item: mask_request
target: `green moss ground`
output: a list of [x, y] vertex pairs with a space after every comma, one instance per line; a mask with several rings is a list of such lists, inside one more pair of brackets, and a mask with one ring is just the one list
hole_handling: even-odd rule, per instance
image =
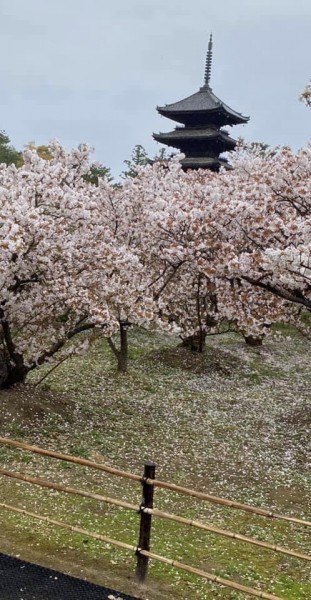
[[[311, 387], [310, 342], [292, 330], [282, 329], [259, 349], [247, 347], [239, 337], [233, 334], [211, 339], [203, 356], [195, 356], [176, 346], [177, 340], [168, 336], [132, 331], [129, 375], [117, 375], [113, 358], [104, 340], [99, 340], [86, 357], [71, 359], [50, 375], [38, 389], [31, 386], [44, 375], [44, 369], [34, 373], [28, 383], [24, 404], [34, 399], [35, 414], [28, 415], [16, 399], [19, 391], [3, 394], [5, 410], [2, 426], [3, 433], [28, 442], [100, 461], [141, 475], [145, 459], [156, 460], [158, 478], [242, 502], [309, 519], [310, 475], [308, 469], [311, 415], [310, 406]], [[1, 513], [2, 542], [5, 550], [116, 588], [149, 600], [230, 598], [237, 599], [245, 596], [152, 561], [147, 586], [138, 588], [133, 579], [136, 558], [127, 553], [61, 529], [52, 529], [44, 523], [5, 511]], [[152, 551], [274, 594], [286, 599], [308, 600], [311, 596], [310, 567], [302, 561], [174, 523], [154, 518]], [[138, 515], [90, 500], [56, 493], [1, 477], [1, 498], [6, 502], [116, 538], [134, 545], [137, 541]], [[155, 507], [304, 552], [310, 551], [310, 530], [280, 521], [272, 521], [156, 489]], [[129, 500], [138, 505], [141, 491], [137, 485], [84, 468], [2, 447], [0, 451], [1, 465], [70, 485]]]

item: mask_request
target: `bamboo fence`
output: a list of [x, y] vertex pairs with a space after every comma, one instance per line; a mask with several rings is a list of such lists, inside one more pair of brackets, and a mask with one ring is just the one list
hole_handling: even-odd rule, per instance
[[138, 513], [140, 512], [176, 522], [223, 536], [267, 549], [303, 560], [311, 561], [311, 556], [277, 545], [275, 545], [250, 537], [232, 532], [215, 526], [179, 516], [171, 513], [164, 512], [154, 508], [141, 507], [124, 501], [99, 494], [74, 488], [53, 482], [40, 478], [30, 476], [23, 473], [13, 472], [0, 468], [0, 474], [12, 478], [57, 491], [89, 498], [117, 506]]
[[178, 561], [161, 556], [149, 551], [141, 549], [139, 547], [128, 544], [97, 533], [91, 532], [82, 528], [74, 526], [34, 513], [4, 503], [0, 503], [0, 507], [23, 515], [35, 519], [40, 520], [54, 526], [64, 528], [71, 531], [94, 539], [105, 543], [113, 545], [125, 550], [131, 551], [135, 553], [164, 563], [175, 568], [183, 570], [190, 573], [195, 574], [212, 582], [253, 596], [258, 598], [262, 598], [268, 600], [283, 600], [280, 597], [258, 590], [243, 585], [228, 579], [222, 578]]
[[[164, 489], [221, 505], [251, 513], [264, 517], [283, 520], [307, 527], [311, 527], [311, 521], [305, 520], [252, 506], [201, 492], [185, 487], [158, 480], [146, 478], [145, 482], [149, 485]], [[109, 466], [82, 458], [49, 450], [44, 449], [8, 438], [0, 437], [0, 443], [41, 455], [46, 456], [60, 460], [74, 463], [79, 465], [88, 467], [117, 476], [129, 479], [138, 482], [142, 482], [142, 477], [138, 475], [125, 471], [113, 468]]]
[[209, 523], [204, 523], [159, 510], [153, 507], [153, 495], [155, 487], [172, 491], [232, 508], [244, 511], [271, 519], [280, 519], [307, 527], [311, 527], [311, 522], [233, 501], [155, 479], [155, 463], [146, 463], [143, 477], [83, 458], [44, 449], [11, 439], [0, 437], [0, 443], [25, 451], [88, 467], [142, 484], [143, 496], [140, 506], [121, 500], [100, 494], [71, 487], [22, 473], [0, 468], [0, 475], [16, 479], [62, 493], [73, 494], [114, 505], [120, 508], [137, 512], [140, 516], [140, 528], [138, 546], [133, 546], [97, 533], [87, 531], [78, 527], [71, 525], [0, 502], [0, 507], [37, 519], [58, 527], [62, 527], [70, 530], [119, 547], [126, 550], [134, 551], [137, 557], [136, 578], [143, 582], [147, 574], [148, 562], [149, 558], [160, 561], [174, 567], [203, 577], [209, 581], [261, 598], [269, 600], [282, 600], [274, 595], [258, 590], [253, 589], [233, 581], [221, 578], [196, 568], [165, 557], [160, 556], [150, 551], [150, 543], [151, 521], [152, 516], [173, 521], [185, 525], [200, 529], [238, 541], [243, 542], [302, 560], [311, 561], [311, 557], [303, 553], [217, 527]]

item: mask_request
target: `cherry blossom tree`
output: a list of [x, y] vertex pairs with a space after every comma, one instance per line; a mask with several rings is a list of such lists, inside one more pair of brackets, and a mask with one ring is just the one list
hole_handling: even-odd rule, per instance
[[310, 254], [311, 232], [311, 145], [295, 153], [286, 147], [280, 149], [272, 156], [268, 157], [247, 152], [241, 149], [234, 159], [234, 170], [229, 174], [223, 172], [213, 184], [217, 196], [218, 218], [214, 226], [221, 240], [221, 257], [218, 263], [219, 275], [238, 278], [288, 301], [311, 310], [311, 269]]
[[112, 227], [121, 240], [125, 240], [131, 250], [135, 251], [144, 267], [149, 280], [148, 287], [158, 304], [158, 323], [178, 326], [182, 338], [188, 338], [201, 352], [207, 333], [214, 333], [217, 327], [224, 322], [234, 324], [249, 340], [260, 339], [276, 320], [288, 320], [290, 312], [283, 301], [266, 291], [256, 290], [247, 282], [223, 271], [223, 266], [227, 265], [228, 253], [225, 247], [221, 224], [223, 183], [220, 175], [209, 172], [191, 171], [184, 173], [177, 157], [163, 165], [157, 163], [139, 170], [136, 178], [125, 182], [123, 186], [115, 192]]
[[[0, 259], [1, 385], [5, 387], [24, 380], [27, 373], [52, 358], [60, 350], [69, 354], [87, 344], [87, 338], [79, 336], [82, 332], [97, 329], [107, 336], [118, 330], [123, 314], [138, 324], [145, 324], [154, 315], [148, 307], [153, 306], [152, 296], [144, 286], [142, 277], [143, 267], [137, 256], [123, 243], [116, 244], [107, 223], [105, 208], [108, 195], [83, 179], [89, 168], [89, 147], [83, 146], [68, 153], [56, 142], [50, 146], [52, 160], [44, 160], [30, 149], [25, 151], [23, 167], [0, 165]], [[78, 344], [68, 343], [78, 338]]]
[[309, 82], [304, 90], [300, 95], [300, 100], [304, 102], [307, 105], [305, 106], [311, 107], [311, 81], [309, 81]]

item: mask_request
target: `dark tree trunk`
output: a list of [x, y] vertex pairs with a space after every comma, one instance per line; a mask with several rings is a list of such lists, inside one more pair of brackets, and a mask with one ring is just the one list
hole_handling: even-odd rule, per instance
[[262, 346], [263, 340], [261, 337], [258, 337], [250, 335], [251, 336], [244, 336], [244, 337], [246, 344], [251, 346], [254, 347]]
[[182, 346], [187, 348], [194, 352], [202, 353], [203, 352], [205, 348], [206, 336], [206, 332], [202, 330], [199, 331], [191, 336], [189, 336], [182, 341]]
[[112, 338], [107, 338], [108, 343], [111, 349], [117, 360], [117, 370], [126, 374], [128, 365], [128, 344], [127, 329], [131, 324], [127, 322], [119, 322], [120, 328], [119, 330], [120, 334], [120, 349], [117, 348]]
[[0, 388], [8, 388], [14, 385], [14, 384], [23, 382], [29, 370], [30, 369], [25, 366], [22, 354], [19, 353], [15, 346], [11, 332], [10, 325], [4, 316], [3, 308], [1, 306], [0, 311], [0, 316], [2, 329], [1, 336], [2, 347], [0, 351]]
[[45, 363], [46, 359], [52, 357], [65, 345], [66, 341], [72, 338], [79, 333], [95, 328], [94, 324], [85, 323], [86, 315], [79, 319], [75, 327], [68, 332], [64, 337], [53, 343], [51, 347], [41, 353], [35, 362], [25, 367], [23, 355], [19, 353], [14, 343], [9, 323], [4, 318], [4, 313], [0, 306], [0, 317], [3, 336], [2, 340], [3, 349], [0, 350], [0, 388], [8, 388], [17, 383], [21, 383], [25, 380], [27, 373]]
[[4, 378], [4, 372], [1, 364], [1, 380], [0, 387], [5, 389], [9, 388], [17, 383], [22, 383], [25, 379], [28, 372], [28, 368], [24, 367], [15, 366], [6, 370], [6, 375]]
[[0, 353], [0, 387], [3, 387], [3, 384], [7, 378], [8, 374], [8, 370], [4, 354], [2, 353]]
[[198, 338], [198, 352], [201, 353], [204, 351], [206, 343], [206, 332], [202, 330], [200, 330]]
[[120, 350], [118, 354], [118, 371], [121, 372], [125, 373], [127, 372], [128, 360], [128, 346], [127, 327], [120, 323]]
[[3, 351], [0, 354], [0, 387], [5, 389], [10, 387], [17, 383], [23, 382], [29, 370], [24, 364], [22, 356], [15, 352], [10, 360], [7, 352]]

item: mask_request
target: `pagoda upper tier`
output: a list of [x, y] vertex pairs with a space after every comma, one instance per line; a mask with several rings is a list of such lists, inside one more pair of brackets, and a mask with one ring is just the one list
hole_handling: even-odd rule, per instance
[[234, 149], [237, 142], [221, 127], [247, 123], [249, 119], [231, 108], [216, 96], [212, 91], [210, 84], [212, 57], [212, 35], [210, 38], [206, 60], [204, 84], [196, 93], [178, 102], [161, 107], [157, 107], [158, 112], [162, 115], [183, 125], [183, 127], [176, 127], [173, 131], [153, 135], [154, 139], [166, 145], [179, 149], [186, 156], [182, 161], [183, 169], [194, 168], [192, 169], [205, 168], [219, 171], [220, 166], [229, 166], [226, 158], [220, 158], [220, 154]]
[[217, 126], [241, 124], [246, 123], [249, 118], [233, 110], [216, 96], [208, 85], [203, 85], [198, 92], [178, 102], [161, 107], [157, 107], [158, 112], [162, 115], [185, 125], [194, 125], [213, 124]]

